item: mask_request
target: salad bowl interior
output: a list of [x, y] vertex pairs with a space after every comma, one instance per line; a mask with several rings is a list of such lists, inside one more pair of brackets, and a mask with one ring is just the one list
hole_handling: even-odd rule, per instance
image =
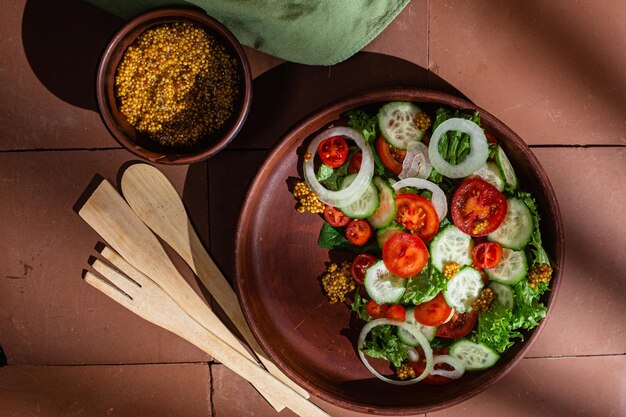
[[359, 108], [375, 110], [389, 101], [412, 101], [431, 114], [439, 107], [471, 113], [478, 111], [481, 117], [481, 125], [493, 132], [512, 163], [523, 189], [532, 193], [538, 204], [544, 246], [552, 261], [555, 270], [550, 290], [541, 297], [549, 312], [557, 296], [563, 259], [563, 231], [561, 218], [554, 192], [544, 171], [528, 146], [511, 130], [488, 112], [463, 99], [436, 91], [398, 88], [371, 91], [339, 101], [314, 113], [291, 129], [271, 152], [249, 189], [239, 220], [235, 246], [236, 289], [246, 318], [254, 334], [271, 359], [291, 378], [314, 395], [340, 407], [359, 412], [386, 415], [411, 415], [437, 410], [459, 403], [481, 392], [501, 378], [520, 360], [540, 333], [545, 320], [535, 329], [524, 334], [524, 341], [517, 343], [505, 353], [494, 367], [482, 372], [468, 372], [459, 380], [447, 385], [439, 386], [420, 383], [408, 386], [396, 386], [380, 381], [369, 372], [359, 359], [356, 346], [362, 324], [346, 303], [330, 304], [321, 289], [320, 277], [328, 263], [352, 259], [355, 254], [327, 251], [316, 244], [323, 219], [320, 215], [300, 214], [295, 210], [296, 202], [290, 191], [296, 179], [302, 178], [302, 164], [308, 143], [317, 132], [332, 125], [341, 124], [341, 116], [348, 110]]

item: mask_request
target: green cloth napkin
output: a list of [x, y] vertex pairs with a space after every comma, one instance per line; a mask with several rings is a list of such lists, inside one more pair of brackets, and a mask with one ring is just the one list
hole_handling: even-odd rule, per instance
[[314, 65], [330, 65], [343, 61], [360, 50], [380, 33], [406, 5], [409, 0], [187, 0], [86, 0], [120, 17], [127, 19], [141, 12], [158, 7], [185, 5], [195, 5], [205, 10], [207, 14], [217, 19], [232, 31], [241, 43], [288, 61]]

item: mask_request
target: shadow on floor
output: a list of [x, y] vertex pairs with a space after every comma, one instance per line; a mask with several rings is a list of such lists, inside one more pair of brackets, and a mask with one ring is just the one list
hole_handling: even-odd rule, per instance
[[123, 24], [123, 20], [83, 1], [61, 0], [54, 1], [40, 0], [28, 0], [25, 7], [22, 25], [22, 36], [25, 53], [32, 70], [44, 86], [57, 97], [72, 105], [91, 110], [97, 111], [95, 89], [96, 71], [101, 56], [109, 40]]

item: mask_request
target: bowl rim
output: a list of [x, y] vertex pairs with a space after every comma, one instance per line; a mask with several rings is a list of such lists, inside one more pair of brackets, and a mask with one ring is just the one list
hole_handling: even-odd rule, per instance
[[[122, 26], [109, 41], [101, 57], [96, 74], [96, 99], [100, 117], [109, 132], [118, 143], [135, 155], [151, 162], [175, 165], [189, 164], [202, 161], [216, 154], [230, 143], [240, 131], [250, 111], [252, 96], [252, 73], [248, 59], [242, 45], [228, 28], [214, 18], [207, 15], [202, 9], [191, 7], [162, 7], [149, 10], [134, 17]], [[135, 143], [117, 126], [115, 117], [109, 107], [107, 97], [107, 72], [113, 55], [129, 34], [138, 27], [147, 24], [148, 26], [134, 37], [133, 41], [144, 31], [152, 26], [150, 22], [164, 19], [180, 20], [189, 21], [204, 26], [216, 35], [218, 41], [223, 43], [233, 51], [241, 69], [241, 74], [243, 93], [241, 97], [241, 108], [237, 116], [223, 136], [209, 146], [190, 153], [177, 152], [169, 153], [161, 153], [149, 150]]]
[[[235, 287], [240, 304], [248, 325], [257, 340], [272, 361], [291, 379], [317, 397], [342, 408], [357, 412], [385, 415], [410, 415], [436, 411], [458, 404], [484, 391], [511, 371], [523, 358], [525, 354], [534, 344], [550, 316], [561, 284], [564, 261], [564, 234], [561, 214], [554, 190], [543, 168], [528, 146], [516, 133], [493, 115], [469, 101], [447, 93], [429, 89], [396, 87], [397, 88], [377, 88], [339, 99], [321, 108], [310, 113], [290, 128], [269, 152], [248, 189], [240, 213], [236, 230], [234, 253]], [[279, 158], [282, 148], [296, 140], [301, 141], [334, 120], [327, 117], [343, 113], [348, 110], [372, 104], [386, 102], [396, 100], [437, 103], [464, 111], [479, 111], [482, 119], [489, 125], [496, 126], [504, 132], [508, 141], [512, 141], [519, 148], [535, 167], [534, 172], [539, 178], [549, 206], [545, 209], [551, 213], [554, 229], [555, 253], [551, 254], [555, 265], [555, 271], [547, 301], [548, 314], [523, 342], [515, 356], [483, 384], [471, 388], [454, 398], [447, 400], [436, 406], [424, 407], [420, 406], [412, 407], [380, 406], [351, 402], [320, 389], [292, 370], [282, 358], [280, 352], [271, 345], [259, 328], [252, 319], [251, 305], [254, 301], [244, 291], [243, 260], [244, 242], [248, 223], [255, 218], [253, 210], [254, 201], [252, 197], [266, 175], [269, 167]]]

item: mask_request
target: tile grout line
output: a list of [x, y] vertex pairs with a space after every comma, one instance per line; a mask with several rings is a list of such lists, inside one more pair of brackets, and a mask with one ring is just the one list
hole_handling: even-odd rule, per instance
[[216, 417], [215, 407], [214, 402], [214, 393], [215, 391], [213, 373], [213, 365], [209, 363], [208, 367], [209, 369], [209, 376], [210, 380], [209, 389], [209, 399], [210, 405], [209, 403], [210, 415], [212, 417]]
[[25, 367], [94, 367], [117, 366], [138, 366], [161, 365], [209, 365], [215, 362], [212, 361], [191, 361], [187, 362], [145, 362], [123, 363], [98, 363], [88, 364], [90, 363], [82, 364], [12, 364], [10, 363], [6, 366]]
[[[123, 150], [126, 148], [120, 147], [105, 147], [103, 148], [40, 148], [26, 149], [0, 150], [0, 154], [17, 153], [60, 152], [78, 152], [85, 151], [90, 152]], [[626, 144], [526, 144], [530, 148], [574, 148], [572, 149], [581, 148], [585, 149], [596, 148], [626, 148]], [[232, 152], [267, 152], [273, 148], [239, 148], [225, 149], [221, 152], [231, 153]]]

